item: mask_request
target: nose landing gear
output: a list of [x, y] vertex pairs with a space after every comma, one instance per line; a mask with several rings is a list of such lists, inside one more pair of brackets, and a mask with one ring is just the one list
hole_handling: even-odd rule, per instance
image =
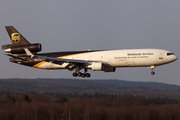
[[150, 66], [151, 70], [151, 75], [155, 75], [154, 68], [155, 70], [155, 66]]

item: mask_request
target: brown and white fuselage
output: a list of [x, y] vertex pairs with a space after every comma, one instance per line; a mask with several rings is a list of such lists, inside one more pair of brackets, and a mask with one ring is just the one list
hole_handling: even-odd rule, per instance
[[[13, 44], [3, 45], [2, 48], [5, 52], [6, 55], [9, 56], [11, 62], [36, 68], [43, 69], [53, 70], [58, 69], [67, 69], [71, 71], [74, 70], [76, 71], [73, 74], [74, 77], [78, 76], [85, 77], [90, 77], [90, 74], [86, 72], [89, 70], [98, 71], [111, 72], [115, 72], [116, 68], [125, 67], [150, 67], [152, 71], [151, 74], [153, 75], [155, 74], [154, 69], [157, 66], [164, 65], [173, 62], [177, 60], [177, 57], [171, 52], [166, 50], [160, 49], [130, 49], [108, 50], [98, 50], [76, 51], [66, 51], [62, 52], [44, 53], [36, 53], [41, 51], [41, 44], [38, 43], [34, 44], [29, 43], [13, 26], [6, 26], [6, 29], [8, 33]], [[83, 69], [84, 69], [84, 73], [79, 72]]]

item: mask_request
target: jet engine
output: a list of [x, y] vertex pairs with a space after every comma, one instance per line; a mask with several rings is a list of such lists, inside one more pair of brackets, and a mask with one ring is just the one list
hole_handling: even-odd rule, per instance
[[27, 45], [16, 46], [12, 46], [8, 48], [7, 48], [3, 50], [7, 53], [16, 54], [24, 54], [25, 52], [24, 48], [25, 49], [26, 47], [29, 51], [34, 52], [39, 52], [43, 49], [42, 48], [41, 44], [37, 43], [33, 44]]
[[92, 62], [91, 65], [90, 65], [87, 67], [94, 71], [103, 71], [104, 67], [104, 64], [101, 62]]
[[88, 66], [88, 68], [94, 71], [98, 71], [111, 72], [115, 72], [116, 68], [114, 67], [112, 67], [101, 62], [92, 62], [91, 65]]

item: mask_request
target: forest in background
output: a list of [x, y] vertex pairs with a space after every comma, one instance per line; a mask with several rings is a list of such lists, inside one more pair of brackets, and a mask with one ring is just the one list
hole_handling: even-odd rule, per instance
[[136, 82], [120, 80], [83, 80], [74, 79], [76, 80], [68, 79], [46, 79], [42, 78], [34, 79], [24, 79], [14, 78], [12, 79], [0, 79], [0, 119], [5, 120], [176, 120], [180, 119], [180, 86], [161, 83], [151, 82]]
[[87, 94], [85, 93], [81, 95], [77, 94], [45, 94], [41, 93], [39, 94], [35, 93], [23, 94], [1, 92], [0, 97], [0, 119], [5, 120], [180, 120], [180, 100], [176, 99], [171, 99], [167, 97], [165, 98], [154, 98], [141, 96], [125, 95], [119, 95], [119, 96], [111, 94], [99, 94], [101, 93]]
[[57, 79], [45, 78], [30, 79], [24, 78], [12, 78], [8, 79], [0, 79], [0, 91], [7, 91], [15, 93], [61, 93], [65, 94], [67, 93], [71, 93], [76, 94], [74, 93], [81, 94], [86, 93], [90, 94], [99, 93], [111, 94], [122, 95], [126, 94], [131, 95], [137, 95], [149, 97], [167, 97], [179, 99], [180, 97], [180, 86], [176, 85], [172, 85], [163, 83], [151, 82], [138, 82], [134, 81], [116, 80], [106, 80], [76, 79], [69, 79], [61, 78]]

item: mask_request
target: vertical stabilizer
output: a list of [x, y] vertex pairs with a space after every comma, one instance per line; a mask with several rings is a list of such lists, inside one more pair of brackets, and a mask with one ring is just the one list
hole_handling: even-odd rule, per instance
[[5, 26], [6, 29], [10, 38], [12, 43], [13, 43], [14, 46], [25, 45], [30, 45], [30, 43], [20, 34], [22, 33], [20, 33], [12, 26]]
[[12, 44], [10, 44], [2, 45], [2, 49], [3, 49], [5, 53], [17, 54], [18, 55], [26, 54], [27, 50], [25, 52], [25, 49], [28, 49], [31, 53], [36, 54], [38, 53], [36, 52], [40, 52], [42, 48], [40, 43], [34, 43], [32, 44], [27, 41], [13, 26], [5, 26], [6, 29], [11, 40]]

